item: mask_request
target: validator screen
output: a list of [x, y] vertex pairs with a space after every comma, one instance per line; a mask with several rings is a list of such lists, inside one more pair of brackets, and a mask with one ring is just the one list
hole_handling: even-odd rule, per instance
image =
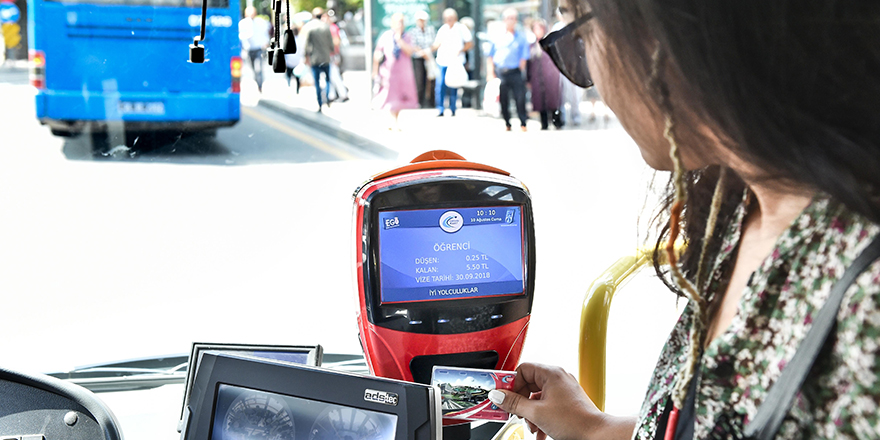
[[490, 207], [388, 211], [379, 211], [379, 229], [380, 303], [394, 303], [471, 298], [522, 294], [524, 290], [524, 260], [522, 210], [520, 206], [496, 206]]

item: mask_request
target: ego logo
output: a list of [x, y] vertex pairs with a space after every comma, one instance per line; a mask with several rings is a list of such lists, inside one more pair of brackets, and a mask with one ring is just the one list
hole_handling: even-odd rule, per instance
[[458, 212], [454, 211], [447, 211], [441, 215], [439, 223], [441, 229], [448, 233], [452, 233], [456, 232], [462, 228], [463, 224], [463, 218]]
[[369, 389], [365, 389], [364, 400], [370, 402], [378, 403], [393, 406], [397, 406], [399, 398], [397, 394], [393, 393]]
[[398, 227], [400, 224], [399, 218], [395, 216], [394, 218], [390, 218], [384, 219], [384, 228], [387, 229]]

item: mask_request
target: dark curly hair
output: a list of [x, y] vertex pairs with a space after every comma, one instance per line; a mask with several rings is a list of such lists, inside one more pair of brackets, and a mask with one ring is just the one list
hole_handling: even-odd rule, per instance
[[[662, 48], [679, 84], [670, 100], [671, 108], [684, 130], [689, 116], [681, 113], [683, 108], [696, 115], [722, 139], [723, 147], [764, 173], [759, 176], [741, 176], [750, 179], [764, 179], [776, 185], [816, 190], [871, 220], [880, 223], [880, 36], [880, 2], [865, 0], [836, 1], [832, 0], [592, 0], [574, 5], [576, 10], [590, 8], [605, 37], [609, 67], [637, 88], [649, 79], [653, 49]], [[711, 198], [719, 175], [719, 166], [686, 172], [688, 199], [682, 215], [682, 236], [689, 244], [681, 260], [683, 273], [694, 279]], [[745, 186], [741, 177], [729, 172], [717, 225], [726, 225], [741, 200]], [[668, 208], [672, 187], [670, 183], [662, 213], [656, 217], [657, 251], [669, 230]], [[710, 256], [721, 246], [717, 236], [707, 244]], [[677, 290], [658, 265], [656, 271], [670, 288]], [[699, 146], [687, 145], [689, 149], [699, 150]]]

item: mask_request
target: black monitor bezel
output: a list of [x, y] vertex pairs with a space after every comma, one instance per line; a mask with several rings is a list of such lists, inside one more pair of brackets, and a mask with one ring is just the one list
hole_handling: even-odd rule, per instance
[[[535, 252], [534, 223], [531, 200], [528, 190], [514, 179], [504, 176], [488, 176], [475, 173], [464, 175], [444, 175], [409, 181], [378, 188], [367, 196], [362, 220], [364, 228], [360, 232], [361, 251], [364, 256], [363, 273], [366, 315], [370, 323], [385, 328], [412, 333], [433, 334], [457, 334], [486, 330], [514, 322], [527, 316], [531, 311], [535, 281]], [[484, 207], [489, 206], [505, 207], [510, 206], [520, 207], [523, 232], [524, 264], [524, 293], [502, 296], [399, 303], [381, 303], [379, 273], [379, 247], [372, 244], [379, 243], [379, 212], [392, 211]], [[428, 185], [457, 187], [462, 190], [455, 194], [455, 202], [438, 202], [421, 199], [412, 189]], [[512, 200], [503, 200], [481, 192], [490, 186], [503, 186]], [[501, 317], [489, 320], [480, 317]], [[478, 318], [466, 322], [465, 318]], [[399, 199], [406, 199], [406, 203], [401, 203]], [[400, 193], [406, 193], [406, 197], [401, 197]], [[448, 321], [439, 324], [440, 319]], [[421, 323], [412, 326], [413, 321]]]
[[[440, 440], [442, 420], [439, 397], [431, 386], [396, 380], [366, 376], [227, 353], [207, 351], [201, 353], [198, 371], [193, 386], [192, 397], [185, 413], [182, 440], [211, 440], [216, 400], [219, 385], [223, 384], [311, 400], [330, 403], [397, 416], [395, 439]], [[394, 406], [365, 400], [365, 390], [375, 390], [397, 394], [399, 403]]]
[[188, 361], [187, 374], [184, 391], [183, 402], [181, 409], [180, 422], [183, 422], [185, 408], [190, 399], [192, 386], [197, 369], [200, 353], [207, 351], [259, 351], [299, 353], [306, 353], [308, 362], [304, 365], [315, 366], [321, 366], [323, 355], [323, 349], [321, 345], [266, 345], [227, 343], [213, 343], [193, 342]]

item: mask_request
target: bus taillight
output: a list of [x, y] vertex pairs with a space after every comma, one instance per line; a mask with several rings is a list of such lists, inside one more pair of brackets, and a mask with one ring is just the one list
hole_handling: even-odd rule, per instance
[[232, 93], [240, 93], [241, 72], [242, 68], [242, 58], [234, 55], [231, 59], [230, 64], [232, 83]]
[[29, 50], [29, 60], [30, 70], [29, 75], [31, 84], [38, 89], [45, 89], [45, 52], [38, 50]]

